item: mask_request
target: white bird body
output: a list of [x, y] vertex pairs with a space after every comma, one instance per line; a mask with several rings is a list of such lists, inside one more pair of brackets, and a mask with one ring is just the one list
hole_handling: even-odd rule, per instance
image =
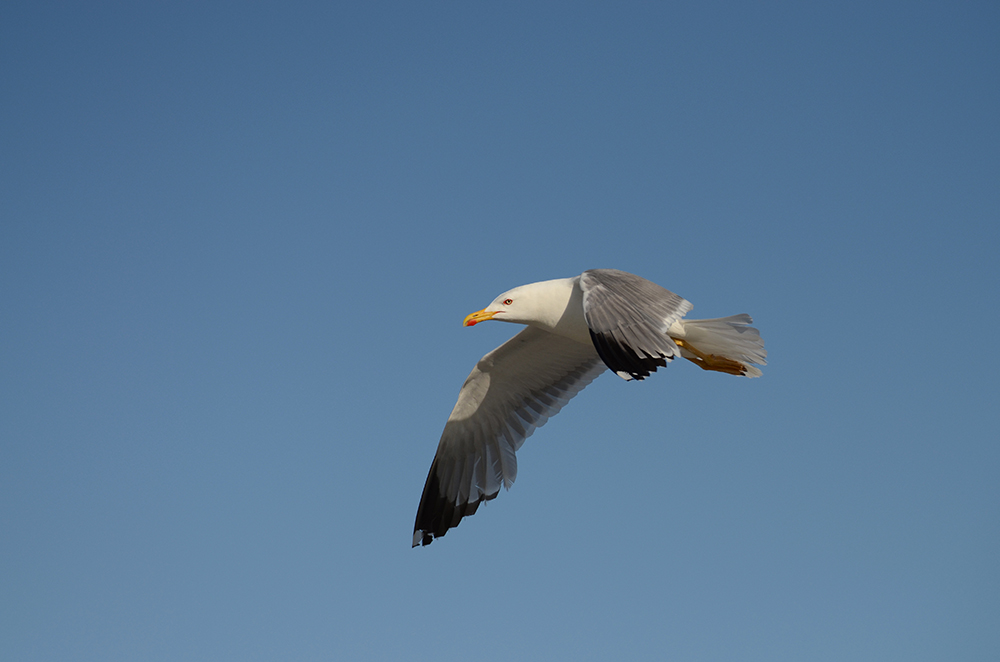
[[413, 545], [427, 544], [476, 511], [480, 502], [496, 498], [501, 484], [509, 489], [516, 477], [516, 450], [535, 431], [590, 382], [609, 368], [625, 380], [641, 380], [679, 355], [704, 369], [751, 377], [761, 376], [758, 366], [767, 363], [763, 343], [748, 314], [707, 320], [680, 320], [692, 307], [691, 303], [648, 280], [617, 270], [589, 270], [578, 276], [523, 285], [504, 292], [482, 310], [465, 317], [466, 327], [489, 319], [524, 324], [529, 326], [481, 359], [466, 380], [444, 430], [424, 488], [414, 528]]

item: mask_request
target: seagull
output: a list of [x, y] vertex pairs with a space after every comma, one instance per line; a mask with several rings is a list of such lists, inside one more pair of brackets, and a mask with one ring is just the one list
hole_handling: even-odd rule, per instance
[[464, 318], [464, 327], [492, 320], [528, 325], [521, 332], [480, 359], [466, 380], [446, 424], [420, 498], [413, 534], [413, 547], [428, 544], [476, 512], [481, 502], [495, 499], [502, 485], [509, 490], [517, 475], [516, 452], [523, 442], [600, 374], [609, 369], [625, 380], [642, 380], [680, 355], [706, 370], [758, 378], [767, 360], [763, 340], [748, 314], [705, 320], [681, 320], [694, 307], [686, 299], [644, 278], [620, 270], [594, 269], [577, 276], [522, 285], [499, 295], [487, 307]]

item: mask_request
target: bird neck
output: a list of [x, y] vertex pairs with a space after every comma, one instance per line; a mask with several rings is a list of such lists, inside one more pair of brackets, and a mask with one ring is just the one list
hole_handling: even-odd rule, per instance
[[538, 282], [531, 285], [531, 295], [536, 304], [532, 320], [528, 324], [583, 343], [591, 343], [588, 327], [583, 313], [582, 292], [579, 286], [579, 277]]

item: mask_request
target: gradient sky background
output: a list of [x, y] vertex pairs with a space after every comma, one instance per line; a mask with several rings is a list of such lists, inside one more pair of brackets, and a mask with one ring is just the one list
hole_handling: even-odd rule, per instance
[[[974, 660], [1000, 660], [1000, 360], [996, 346], [1000, 320], [1000, 6], [996, 2], [674, 3], [83, 3], [5, 2], [0, 15], [0, 659], [11, 660]], [[517, 484], [428, 548], [410, 549], [414, 513], [439, 436], [462, 382], [478, 358], [518, 330], [507, 324], [461, 327], [462, 318], [510, 287], [599, 267], [632, 270], [692, 300], [695, 318], [751, 312], [766, 339], [770, 361], [761, 380], [738, 379], [679, 362], [639, 384], [604, 375], [524, 445]]]

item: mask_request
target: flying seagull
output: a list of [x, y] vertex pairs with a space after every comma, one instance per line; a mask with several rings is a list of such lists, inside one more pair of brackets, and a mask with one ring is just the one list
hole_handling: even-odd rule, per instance
[[529, 436], [607, 368], [626, 380], [641, 380], [679, 355], [706, 370], [753, 377], [762, 375], [755, 365], [766, 365], [764, 343], [748, 314], [705, 320], [681, 320], [693, 307], [690, 302], [651, 281], [620, 270], [594, 269], [575, 277], [533, 283], [514, 288], [496, 297], [487, 307], [464, 318], [464, 326], [495, 320], [529, 325], [511, 339], [482, 357], [465, 382], [443, 432], [422, 493], [414, 527], [413, 546], [429, 544], [478, 510], [479, 503], [497, 497], [501, 485], [509, 489], [517, 475], [516, 452]]

